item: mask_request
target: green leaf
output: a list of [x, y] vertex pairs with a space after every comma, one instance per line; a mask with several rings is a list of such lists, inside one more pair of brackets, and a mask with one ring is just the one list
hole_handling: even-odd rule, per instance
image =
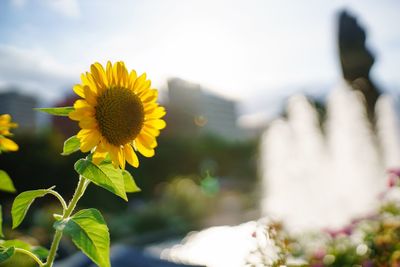
[[61, 220], [63, 216], [59, 214], [53, 214], [53, 218], [58, 221]]
[[30, 206], [36, 198], [41, 197], [42, 197], [50, 192], [51, 188], [49, 189], [40, 189], [36, 190], [26, 191], [18, 195], [15, 199], [12, 206], [12, 210], [11, 211], [13, 224], [12, 229], [14, 229], [20, 225], [26, 215], [27, 212]]
[[132, 176], [129, 172], [125, 170], [122, 170], [121, 169], [124, 180], [125, 186], [125, 191], [128, 193], [140, 192], [141, 190], [136, 184]]
[[75, 163], [74, 167], [78, 174], [93, 182], [95, 184], [113, 193], [122, 198], [126, 201], [128, 201], [125, 190], [124, 179], [119, 169], [115, 169], [111, 164], [106, 164], [98, 166], [93, 163], [89, 160], [85, 159], [80, 159]]
[[2, 211], [2, 207], [0, 204], [0, 237], [3, 238], [4, 238], [3, 227], [2, 228], [3, 222], [3, 216]]
[[110, 262], [109, 257], [110, 253], [109, 248], [110, 244], [110, 240], [108, 228], [100, 212], [95, 209], [86, 209], [78, 212], [71, 217], [61, 221], [54, 222], [54, 228], [61, 231], [67, 235], [70, 236], [74, 244], [94, 262], [101, 267], [110, 267]]
[[24, 249], [30, 251], [31, 247], [31, 245], [23, 241], [18, 239], [13, 239], [15, 240], [2, 240], [0, 244], [1, 247], [9, 248], [11, 247]]
[[43, 247], [39, 246], [36, 246], [31, 248], [31, 252], [35, 254], [39, 259], [44, 260], [48, 257], [49, 251], [49, 250]]
[[4, 238], [3, 227], [2, 229], [3, 220], [2, 207], [0, 204], [0, 237], [3, 238]]
[[1, 170], [0, 171], [0, 190], [13, 193], [17, 191], [16, 190], [11, 179], [5, 171]]
[[9, 240], [1, 241], [0, 246], [4, 248], [17, 248], [29, 251], [36, 255], [39, 259], [43, 260], [47, 258], [49, 252], [46, 248], [39, 246], [33, 246], [21, 240], [15, 239], [13, 240]]
[[112, 164], [100, 164], [99, 167], [102, 171], [111, 181], [113, 185], [119, 193], [116, 195], [118, 195], [125, 200], [128, 201], [126, 194], [124, 178], [120, 169], [115, 168]]
[[70, 112], [76, 110], [72, 107], [58, 107], [56, 108], [35, 108], [35, 110], [47, 113], [52, 115], [59, 116], [68, 116], [68, 115]]
[[64, 156], [69, 155], [79, 150], [80, 148], [80, 141], [75, 134], [74, 136], [73, 136], [69, 138], [64, 142], [63, 150], [64, 151], [60, 154]]
[[0, 248], [0, 263], [5, 261], [11, 257], [14, 253], [14, 247], [10, 247], [8, 248]]

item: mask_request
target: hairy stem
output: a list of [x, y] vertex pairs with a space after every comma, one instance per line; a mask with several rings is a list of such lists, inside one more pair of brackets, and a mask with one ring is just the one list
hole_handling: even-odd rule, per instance
[[[71, 215], [75, 208], [77, 204], [77, 203], [84, 193], [90, 181], [81, 176], [80, 176], [78, 184], [72, 199], [64, 211], [63, 216], [61, 220], [67, 219]], [[46, 263], [42, 266], [45, 267], [52, 267], [56, 254], [58, 247], [62, 237], [62, 231], [58, 230], [56, 230], [53, 240]]]

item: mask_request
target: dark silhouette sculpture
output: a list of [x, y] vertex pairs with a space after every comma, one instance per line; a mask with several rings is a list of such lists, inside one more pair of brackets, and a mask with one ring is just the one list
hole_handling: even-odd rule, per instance
[[365, 98], [368, 117], [373, 124], [375, 118], [374, 114], [375, 104], [380, 94], [378, 89], [371, 80], [369, 74], [374, 61], [374, 56], [368, 49], [365, 44], [366, 38], [366, 32], [357, 22], [356, 18], [344, 11], [339, 13], [339, 22], [338, 41], [341, 65], [344, 79], [350, 83], [353, 89], [361, 92]]

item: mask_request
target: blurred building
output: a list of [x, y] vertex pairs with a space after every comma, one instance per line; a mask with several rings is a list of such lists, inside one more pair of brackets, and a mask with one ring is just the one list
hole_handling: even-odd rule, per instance
[[[57, 134], [61, 134], [64, 138], [67, 138], [74, 135], [80, 130], [76, 121], [71, 120], [67, 117], [61, 116], [51, 116], [51, 122], [52, 128]], [[80, 98], [78, 96], [74, 94], [75, 95], [69, 95], [67, 96], [62, 100], [58, 102], [53, 106], [55, 107], [64, 107], [73, 106], [75, 101]]]
[[36, 129], [36, 117], [33, 108], [35, 108], [37, 104], [37, 100], [35, 97], [18, 93], [13, 88], [12, 92], [10, 88], [10, 91], [2, 92], [0, 94], [0, 114], [10, 114], [13, 121], [18, 123], [20, 125], [16, 131], [31, 131]]
[[236, 102], [226, 99], [211, 93], [205, 90], [199, 84], [191, 83], [181, 79], [173, 78], [168, 81], [168, 100], [167, 107], [168, 111], [166, 120], [168, 125], [167, 130], [168, 134], [182, 136], [192, 137], [204, 135], [215, 135], [230, 140], [244, 139], [245, 135], [242, 129], [237, 126]]

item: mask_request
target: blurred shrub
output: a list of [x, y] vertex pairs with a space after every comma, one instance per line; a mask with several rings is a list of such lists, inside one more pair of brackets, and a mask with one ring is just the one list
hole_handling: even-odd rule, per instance
[[257, 141], [235, 142], [231, 142], [212, 136], [207, 136], [196, 138], [184, 138], [162, 137], [159, 140], [159, 147], [156, 156], [147, 160], [136, 170], [131, 170], [136, 178], [138, 185], [142, 188], [144, 196], [152, 196], [157, 184], [182, 175], [188, 176], [199, 175], [206, 176], [207, 170], [214, 176], [227, 178], [233, 182], [243, 191], [251, 191], [256, 181], [256, 163]]
[[[6, 169], [12, 178], [18, 192], [29, 190], [36, 188], [47, 188], [55, 184], [62, 194], [72, 195], [77, 178], [73, 168], [74, 162], [82, 156], [79, 152], [68, 157], [64, 157], [60, 155], [62, 148], [63, 141], [61, 136], [56, 135], [49, 133], [45, 133], [40, 135], [16, 135], [15, 138], [20, 147], [17, 153], [4, 154], [0, 162], [0, 168]], [[8, 194], [5, 198], [10, 199], [15, 196]]]
[[[381, 209], [375, 214], [367, 217], [354, 220], [348, 225], [340, 229], [304, 234], [297, 236], [292, 236], [282, 227], [274, 227], [275, 223], [269, 223], [264, 225], [267, 230], [267, 234], [257, 238], [272, 240], [275, 245], [278, 256], [268, 254], [272, 247], [264, 247], [260, 246], [249, 255], [250, 262], [245, 266], [279, 266], [283, 264], [287, 266], [335, 267], [352, 267], [356, 266], [369, 267], [400, 267], [400, 203], [392, 200], [382, 204]], [[396, 195], [400, 195], [400, 190], [398, 190]], [[270, 261], [274, 256], [276, 260]], [[275, 232], [271, 235], [272, 228]]]
[[170, 182], [164, 185], [163, 191], [161, 197], [160, 202], [162, 209], [169, 213], [179, 217], [183, 221], [190, 223], [189, 227], [199, 227], [203, 218], [209, 214], [213, 206], [212, 204], [215, 199], [210, 197], [203, 191], [201, 186], [195, 182], [196, 178], [186, 177], [177, 177]]
[[[225, 178], [242, 191], [251, 191], [256, 183], [256, 157], [257, 141], [237, 142], [230, 142], [211, 136], [190, 139], [166, 137], [161, 136], [159, 140], [159, 146], [157, 154], [153, 157], [141, 162], [141, 167], [137, 169], [129, 168], [142, 192], [138, 194], [131, 195], [131, 198], [142, 199], [150, 199], [156, 195], [158, 186], [161, 183], [182, 175], [188, 176], [199, 175], [205, 176], [208, 171], [214, 176]], [[66, 157], [60, 155], [64, 137], [50, 132], [39, 135], [20, 135], [15, 136], [17, 142], [20, 146], [18, 153], [4, 155], [0, 163], [0, 169], [6, 170], [14, 180], [16, 187], [19, 192], [36, 188], [45, 188], [56, 185], [59, 192], [63, 195], [72, 196], [77, 179], [77, 175], [73, 169], [73, 164], [82, 156], [79, 152]], [[125, 203], [116, 197], [111, 199], [101, 197], [108, 192], [98, 188], [89, 187], [88, 193], [82, 201], [81, 205], [99, 207], [110, 212], [117, 212], [124, 209]], [[12, 200], [14, 196], [10, 194], [2, 194], [0, 201]]]
[[190, 230], [196, 229], [200, 227], [203, 219], [210, 213], [216, 198], [208, 196], [202, 189], [201, 184], [194, 182], [199, 178], [189, 177], [177, 177], [168, 182], [166, 182], [158, 186], [159, 196], [148, 202], [140, 202], [131, 207], [130, 211], [116, 215], [109, 225], [114, 238], [118, 239], [133, 235], [137, 239], [150, 234], [153, 235], [155, 240], [163, 239], [167, 235], [178, 235], [183, 234]]
[[[141, 162], [140, 169], [129, 168], [142, 192], [128, 196], [131, 200], [128, 208], [123, 200], [117, 197], [108, 197], [108, 192], [98, 187], [90, 186], [79, 204], [82, 208], [93, 207], [104, 211], [113, 236], [113, 241], [133, 235], [138, 238], [147, 234], [154, 234], [160, 240], [162, 233], [182, 234], [191, 229], [197, 229], [208, 214], [218, 193], [221, 181], [223, 187], [243, 192], [245, 195], [253, 189], [256, 184], [256, 157], [257, 141], [229, 142], [222, 139], [210, 136], [189, 139], [160, 136], [157, 154], [153, 157]], [[83, 155], [78, 153], [65, 157], [60, 155], [65, 137], [50, 131], [35, 135], [15, 135], [16, 142], [21, 146], [17, 153], [5, 154], [0, 162], [0, 169], [6, 170], [13, 179], [18, 192], [40, 188], [46, 188], [56, 185], [57, 191], [68, 199], [72, 196], [78, 177], [73, 168], [74, 163]], [[27, 216], [20, 229], [36, 237], [40, 244], [46, 246], [53, 231], [51, 217], [59, 208], [57, 201], [51, 195], [37, 200], [29, 212], [32, 216]], [[1, 194], [0, 201], [3, 205], [6, 229], [10, 222], [10, 207], [15, 195], [9, 194]], [[67, 253], [69, 244], [65, 244]], [[13, 231], [8, 231], [11, 236]]]

